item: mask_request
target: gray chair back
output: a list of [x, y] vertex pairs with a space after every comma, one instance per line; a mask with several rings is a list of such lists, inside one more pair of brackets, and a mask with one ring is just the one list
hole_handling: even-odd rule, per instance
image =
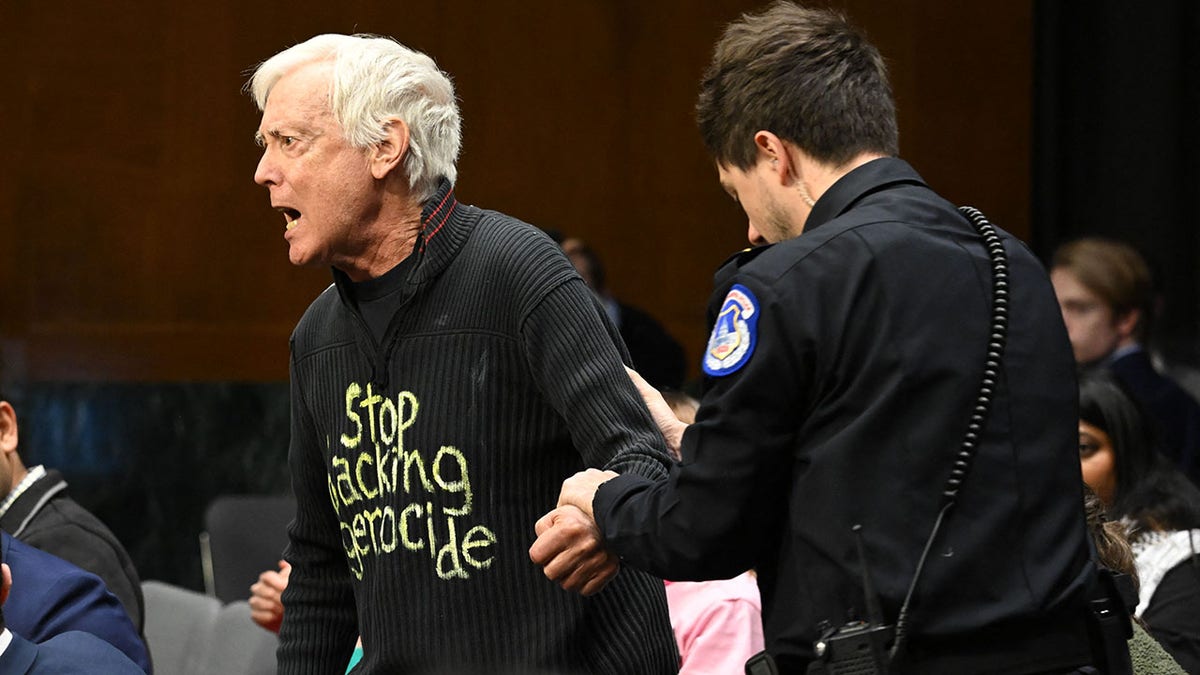
[[250, 593], [249, 589], [263, 570], [276, 569], [287, 542], [287, 527], [295, 514], [295, 499], [290, 496], [266, 495], [223, 495], [213, 500], [207, 508], [204, 519], [205, 531], [201, 537], [201, 550], [208, 592], [224, 603], [247, 599]]
[[157, 581], [149, 580], [142, 583], [145, 607], [144, 632], [156, 675], [193, 675], [194, 662], [211, 644], [217, 616], [221, 608], [219, 601], [204, 594]]
[[194, 675], [275, 675], [277, 671], [276, 651], [278, 644], [277, 636], [254, 623], [250, 617], [250, 609], [247, 601], [236, 601], [223, 606], [216, 617], [215, 628], [212, 634], [212, 646], [204, 657], [205, 669]]
[[255, 624], [251, 618], [248, 602], [241, 600], [223, 605], [216, 599], [205, 594], [156, 581], [147, 581], [142, 584], [146, 607], [145, 633], [153, 664], [155, 675], [274, 675], [277, 671], [276, 658], [277, 636]]

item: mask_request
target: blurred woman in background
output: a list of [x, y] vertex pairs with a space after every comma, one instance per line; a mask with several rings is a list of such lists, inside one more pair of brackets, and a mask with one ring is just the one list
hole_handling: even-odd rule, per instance
[[1114, 380], [1103, 374], [1089, 374], [1080, 379], [1080, 456], [1084, 481], [1098, 494], [1111, 520], [1121, 520], [1133, 549], [1140, 586], [1136, 616], [1146, 624], [1150, 632], [1189, 673], [1200, 673], [1200, 553], [1200, 491], [1158, 451], [1144, 414]]

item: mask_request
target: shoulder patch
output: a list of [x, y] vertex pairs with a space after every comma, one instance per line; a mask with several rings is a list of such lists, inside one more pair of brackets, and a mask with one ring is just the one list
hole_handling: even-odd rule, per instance
[[754, 351], [757, 338], [757, 321], [760, 313], [757, 299], [749, 289], [736, 283], [730, 290], [722, 305], [704, 354], [703, 369], [708, 375], [719, 377], [734, 373], [747, 363]]

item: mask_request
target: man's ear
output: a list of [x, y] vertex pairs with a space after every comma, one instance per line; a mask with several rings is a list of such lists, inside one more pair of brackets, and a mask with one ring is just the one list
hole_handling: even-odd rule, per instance
[[11, 405], [6, 401], [0, 401], [0, 452], [7, 454], [16, 451], [18, 444], [18, 426], [15, 411]]
[[758, 162], [767, 162], [771, 175], [776, 177], [781, 185], [787, 185], [795, 174], [792, 170], [794, 161], [783, 140], [770, 131], [760, 130], [754, 135], [754, 140], [758, 153]]
[[387, 121], [385, 138], [374, 146], [370, 159], [371, 174], [380, 181], [392, 173], [401, 163], [408, 150], [410, 137], [409, 128], [403, 120], [393, 118]]
[[1134, 308], [1117, 315], [1115, 318], [1115, 327], [1118, 334], [1124, 339], [1133, 339], [1137, 328], [1140, 323], [1142, 316], [1142, 310]]

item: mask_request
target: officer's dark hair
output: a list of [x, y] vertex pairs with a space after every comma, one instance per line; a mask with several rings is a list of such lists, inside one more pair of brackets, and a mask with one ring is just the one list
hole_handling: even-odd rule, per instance
[[1116, 490], [1107, 514], [1110, 519], [1126, 519], [1132, 523], [1130, 536], [1135, 539], [1144, 532], [1155, 530], [1186, 530], [1200, 527], [1200, 490], [1159, 451], [1149, 419], [1139, 405], [1114, 378], [1106, 373], [1097, 372], [1080, 375], [1080, 419], [1104, 431], [1111, 441], [1116, 477]]
[[702, 80], [696, 111], [700, 132], [709, 151], [719, 165], [746, 170], [754, 165], [758, 156], [753, 134], [765, 129], [790, 142], [821, 163], [839, 167], [865, 151], [891, 156], [898, 155], [898, 132], [895, 107], [884, 61], [877, 49], [843, 15], [829, 10], [804, 8], [790, 2], [777, 2], [759, 14], [746, 14], [728, 26], [715, 48], [712, 61]]

